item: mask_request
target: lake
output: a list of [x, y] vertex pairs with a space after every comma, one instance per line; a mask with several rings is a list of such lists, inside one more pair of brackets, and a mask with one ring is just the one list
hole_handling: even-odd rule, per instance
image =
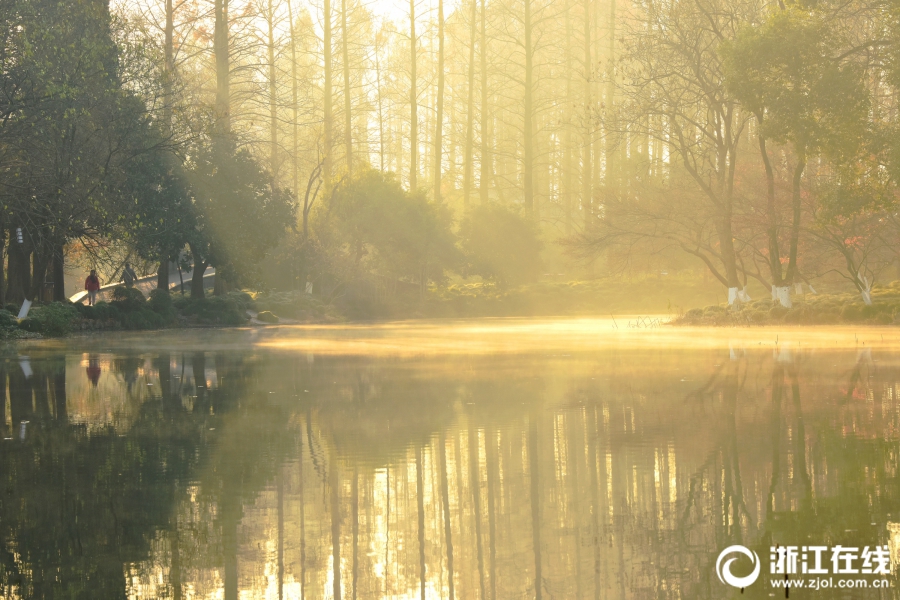
[[611, 319], [506, 319], [115, 334], [8, 345], [2, 349], [1, 389], [0, 597], [54, 599], [528, 598], [691, 599], [784, 597], [788, 579], [791, 598], [897, 598], [895, 567], [900, 557], [900, 332], [892, 328], [720, 329], [671, 328], [651, 319], [618, 317]]

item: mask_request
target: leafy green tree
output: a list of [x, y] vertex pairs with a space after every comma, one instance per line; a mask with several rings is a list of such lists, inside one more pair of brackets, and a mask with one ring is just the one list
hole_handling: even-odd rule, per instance
[[[768, 255], [774, 286], [786, 286], [799, 280], [798, 268], [802, 207], [802, 181], [808, 161], [819, 155], [839, 164], [855, 160], [868, 133], [867, 120], [869, 102], [864, 83], [864, 70], [857, 63], [837, 53], [845, 47], [833, 22], [825, 13], [792, 4], [784, 9], [773, 12], [759, 27], [746, 27], [734, 41], [724, 46], [727, 87], [744, 106], [755, 115], [758, 122], [760, 151], [767, 177]], [[791, 211], [787, 270], [783, 273], [782, 252], [779, 245], [774, 173], [766, 144], [767, 140], [790, 146], [794, 154], [791, 178]]]
[[209, 264], [216, 267], [217, 291], [224, 291], [221, 284], [254, 281], [256, 266], [278, 243], [288, 229], [295, 221], [294, 208], [288, 190], [272, 186], [271, 177], [245, 149], [237, 150], [228, 142], [218, 141], [206, 147], [201, 148], [188, 164], [188, 174], [193, 202], [194, 231], [189, 234], [188, 242], [195, 262], [191, 292], [194, 297], [203, 297], [202, 276]]
[[473, 208], [461, 222], [459, 234], [462, 248], [467, 260], [469, 272], [494, 280], [501, 284], [520, 284], [536, 281], [541, 271], [540, 255], [542, 248], [539, 231], [535, 222], [516, 208], [494, 203], [486, 203]]
[[327, 246], [341, 254], [349, 265], [349, 278], [368, 272], [417, 282], [423, 290], [428, 281], [442, 278], [444, 270], [458, 264], [459, 256], [451, 229], [452, 217], [446, 205], [428, 200], [424, 192], [409, 193], [393, 174], [368, 169], [359, 173], [356, 178], [335, 190], [332, 199], [319, 213], [321, 234]]

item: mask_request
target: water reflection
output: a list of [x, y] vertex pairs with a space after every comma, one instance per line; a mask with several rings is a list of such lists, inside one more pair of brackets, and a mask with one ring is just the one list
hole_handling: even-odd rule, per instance
[[[740, 594], [721, 585], [713, 569], [720, 549], [739, 542], [765, 555], [771, 545], [890, 545], [900, 554], [898, 443], [900, 439], [900, 353], [884, 350], [696, 350], [608, 349], [568, 356], [518, 355], [397, 357], [326, 356], [279, 350], [87, 353], [65, 350], [8, 356], [0, 372], [3, 492], [0, 498], [0, 595], [5, 598], [609, 598], [724, 598]], [[896, 597], [892, 589], [844, 595], [835, 590], [815, 592], [815, 597]], [[765, 575], [743, 597], [770, 597]]]

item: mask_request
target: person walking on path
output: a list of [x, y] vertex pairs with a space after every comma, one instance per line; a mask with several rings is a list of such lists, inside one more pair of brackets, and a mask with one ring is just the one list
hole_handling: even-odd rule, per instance
[[100, 282], [95, 269], [92, 269], [85, 281], [85, 289], [88, 293], [89, 301], [89, 305], [93, 306], [95, 304], [97, 293], [100, 288]]
[[126, 287], [131, 288], [134, 284], [137, 278], [136, 274], [132, 267], [127, 261], [124, 266], [122, 280]]

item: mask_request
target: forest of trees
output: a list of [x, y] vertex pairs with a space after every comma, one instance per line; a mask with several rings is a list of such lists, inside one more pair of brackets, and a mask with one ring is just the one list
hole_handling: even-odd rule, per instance
[[505, 282], [530, 281], [548, 269], [578, 277], [687, 268], [707, 269], [728, 291], [729, 302], [746, 300], [751, 279], [772, 290], [772, 299], [789, 306], [791, 293], [824, 277], [842, 277], [869, 302], [871, 286], [898, 260], [897, 159], [898, 12], [897, 0], [794, 2], [719, 0], [665, 3], [612, 0], [433, 0], [386, 8], [359, 0], [103, 0], [0, 0], [0, 184], [3, 261], [2, 303], [36, 297], [46, 280], [61, 282], [66, 255], [97, 264], [125, 256], [159, 266], [161, 282], [172, 260], [194, 263], [194, 292], [201, 295], [204, 267], [215, 266], [217, 290], [257, 284], [263, 258], [274, 264], [281, 287], [336, 289], [358, 280], [408, 282], [423, 289], [453, 273]]

